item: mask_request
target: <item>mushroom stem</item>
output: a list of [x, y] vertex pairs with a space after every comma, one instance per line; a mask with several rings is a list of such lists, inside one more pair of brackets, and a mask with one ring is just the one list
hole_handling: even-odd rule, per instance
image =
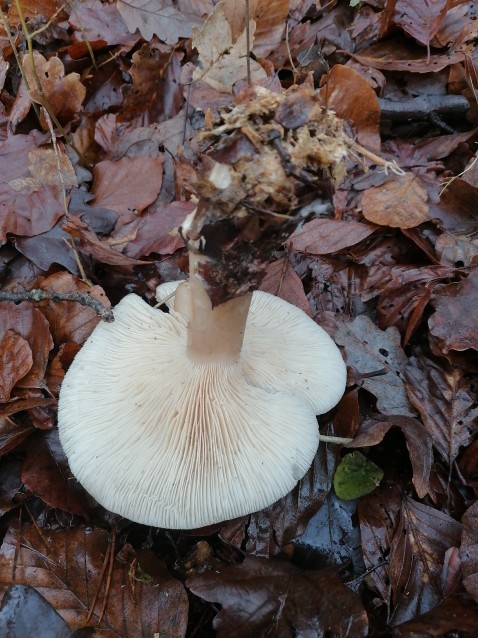
[[353, 440], [353, 438], [324, 435], [320, 434], [320, 441], [328, 443], [341, 444], [345, 445], [351, 443]]
[[190, 279], [178, 287], [175, 299], [175, 309], [188, 321], [188, 335], [187, 352], [190, 359], [203, 363], [233, 361], [237, 360], [241, 351], [247, 318], [252, 296], [248, 294], [230, 300], [225, 303], [213, 308], [211, 301], [201, 282], [201, 278], [198, 271], [198, 266], [203, 257], [199, 257], [190, 253]]

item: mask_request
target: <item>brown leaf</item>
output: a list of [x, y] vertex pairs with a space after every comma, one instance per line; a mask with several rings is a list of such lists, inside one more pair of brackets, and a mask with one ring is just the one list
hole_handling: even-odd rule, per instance
[[[40, 303], [39, 307], [49, 323], [52, 335], [56, 346], [66, 343], [73, 342], [80, 345], [84, 343], [100, 320], [94, 309], [72, 302], [63, 301], [57, 302], [49, 301]], [[110, 304], [103, 289], [99, 286], [89, 286], [74, 276], [62, 271], [54, 274], [40, 282], [38, 289], [61, 294], [72, 293], [88, 294], [102, 303], [108, 309]]]
[[328, 219], [315, 219], [305, 224], [300, 231], [295, 234], [288, 240], [287, 245], [296, 251], [317, 255], [321, 255], [333, 253], [356, 244], [372, 234], [378, 227], [353, 221], [348, 221]]
[[[208, 18], [201, 29], [194, 28], [192, 43], [199, 53], [199, 65], [194, 72], [192, 78], [195, 82], [200, 80], [220, 92], [225, 93], [232, 93], [233, 85], [238, 81], [246, 78], [247, 72], [245, 58], [247, 54], [246, 43], [246, 33], [245, 29], [233, 43], [231, 28], [224, 15], [222, 5], [218, 4], [213, 12]], [[251, 80], [256, 81], [266, 77], [266, 73], [256, 60], [250, 60]], [[249, 27], [249, 34], [252, 43], [254, 37], [255, 23], [251, 21]]]
[[477, 536], [478, 532], [478, 501], [476, 501], [468, 509], [462, 517], [463, 528], [460, 552], [460, 557], [462, 562], [463, 584], [468, 592], [477, 603], [478, 601], [478, 540]]
[[73, 342], [69, 342], [61, 344], [57, 354], [52, 361], [48, 369], [46, 379], [48, 388], [53, 395], [57, 397], [66, 371], [76, 355], [80, 348], [78, 344]]
[[138, 28], [144, 40], [149, 41], [156, 35], [165, 43], [175, 45], [179, 38], [190, 38], [193, 26], [201, 24], [202, 15], [211, 11], [213, 7], [209, 1], [197, 0], [187, 6], [185, 12], [181, 11], [176, 0], [150, 0], [145, 4], [144, 0], [119, 0], [117, 4], [118, 9], [130, 32], [134, 33]]
[[264, 279], [262, 281], [259, 289], [279, 297], [292, 304], [300, 308], [310, 316], [311, 314], [310, 307], [301, 280], [290, 263], [288, 258], [284, 258], [272, 263], [268, 265]]
[[366, 316], [362, 315], [352, 320], [342, 317], [335, 337], [338, 344], [344, 346], [347, 365], [356, 368], [361, 374], [378, 373], [378, 376], [365, 377], [362, 382], [362, 386], [376, 397], [378, 410], [384, 414], [389, 415], [415, 416], [407, 397], [403, 377], [403, 370], [407, 362], [407, 358], [400, 346], [400, 336], [398, 330], [392, 326], [383, 332]]
[[170, 119], [178, 114], [184, 104], [183, 89], [180, 83], [181, 68], [180, 64], [181, 54], [166, 47], [153, 47], [146, 43], [132, 55], [133, 62], [130, 72], [132, 79], [132, 86], [126, 94], [122, 108], [116, 121], [130, 121], [134, 119], [137, 126], [147, 126], [151, 123], [155, 123]]
[[451, 350], [462, 351], [472, 348], [478, 351], [478, 332], [476, 318], [478, 310], [476, 304], [478, 297], [478, 271], [475, 267], [464, 281], [443, 286], [435, 291], [433, 301], [436, 311], [428, 320], [431, 334], [440, 339], [444, 355]]
[[[0, 242], [5, 243], [7, 233], [30, 237], [50, 230], [64, 213], [63, 191], [60, 186], [41, 183], [30, 173], [30, 152], [38, 149], [36, 144], [41, 142], [38, 135], [16, 135], [8, 138], [0, 147], [0, 173], [3, 177], [0, 181]], [[58, 175], [56, 167], [53, 174]]]
[[78, 239], [78, 249], [82, 252], [92, 257], [100, 262], [116, 266], [122, 266], [131, 267], [134, 265], [148, 263], [130, 258], [112, 249], [107, 241], [99, 239], [97, 235], [85, 224], [78, 217], [70, 216], [62, 225], [63, 229], [72, 237]]
[[380, 186], [367, 189], [364, 193], [362, 199], [362, 212], [366, 220], [379, 225], [402, 228], [412, 228], [422, 223], [428, 219], [428, 194], [417, 176], [409, 172], [404, 175], [394, 177]]
[[457, 368], [453, 368], [425, 356], [419, 358], [411, 357], [408, 364], [403, 371], [406, 382], [408, 396], [413, 405], [419, 412], [425, 427], [432, 440], [434, 445], [444, 459], [451, 465], [456, 458], [461, 448], [468, 445], [475, 433], [474, 424], [478, 423], [478, 409], [475, 405], [475, 398], [471, 381], [465, 377], [463, 371]]
[[187, 215], [193, 211], [196, 206], [191, 202], [183, 202], [177, 201], [167, 205], [161, 204], [146, 212], [136, 223], [135, 239], [129, 240], [124, 250], [124, 254], [134, 258], [138, 258], [155, 253], [161, 255], [170, 255], [184, 246], [184, 242], [180, 236], [178, 230], [179, 226], [183, 223]]
[[134, 46], [139, 39], [139, 34], [128, 34], [128, 28], [124, 20], [120, 14], [116, 4], [104, 4], [99, 0], [89, 0], [88, 3], [82, 2], [75, 6], [75, 10], [71, 12], [69, 19], [70, 24], [75, 31], [75, 39], [81, 41], [87, 41], [92, 42], [98, 40], [102, 40], [108, 45], [116, 45], [120, 44]]
[[358, 513], [360, 525], [362, 552], [366, 569], [374, 585], [389, 607], [391, 603], [391, 593], [388, 558], [390, 551], [390, 545], [396, 528], [401, 506], [401, 499], [397, 486], [380, 486], [371, 493], [361, 498], [358, 504]]
[[92, 192], [95, 196], [95, 206], [101, 206], [111, 209], [131, 219], [136, 214], [141, 212], [155, 200], [161, 189], [162, 178], [163, 156], [155, 158], [145, 157], [125, 157], [116, 161], [105, 160], [96, 164], [93, 171], [94, 181]]
[[356, 448], [376, 445], [381, 442], [389, 430], [394, 427], [400, 428], [405, 438], [413, 471], [413, 483], [419, 498], [424, 498], [430, 490], [430, 473], [433, 459], [432, 446], [432, 439], [419, 421], [409, 417], [391, 416], [382, 421], [368, 419], [362, 423], [353, 441], [344, 447]]
[[[4, 416], [0, 414], [0, 457], [6, 454], [22, 443], [34, 430], [33, 426], [28, 423], [17, 423], [10, 419], [5, 418]], [[5, 405], [10, 406], [10, 403]]]
[[478, 633], [478, 610], [472, 600], [464, 594], [456, 593], [449, 596], [440, 604], [429, 612], [395, 627], [394, 635], [398, 638], [416, 638], [420, 636], [432, 637], [455, 636], [471, 636]]
[[4, 335], [0, 343], [0, 358], [2, 365], [0, 368], [0, 402], [4, 402], [10, 400], [10, 394], [16, 383], [28, 373], [33, 364], [33, 360], [31, 348], [26, 340], [11, 330], [7, 330]]
[[[250, 18], [256, 22], [256, 28], [253, 49], [254, 54], [260, 58], [265, 58], [280, 45], [283, 39], [289, 8], [289, 0], [250, 0], [249, 11]], [[221, 3], [224, 14], [231, 28], [233, 41], [235, 41], [245, 29], [245, 15], [244, 6], [234, 0], [223, 0]]]
[[331, 626], [336, 637], [346, 637], [353, 623], [353, 635], [358, 638], [367, 635], [368, 625], [366, 614], [357, 595], [344, 586], [336, 572], [331, 570], [317, 571], [310, 570], [304, 571], [286, 562], [247, 556], [242, 564], [225, 564], [216, 559], [211, 561], [211, 567], [214, 571], [190, 576], [185, 584], [196, 595], [208, 601], [220, 604], [221, 609], [214, 622], [218, 638], [248, 638], [252, 635], [259, 636], [273, 635], [288, 638], [299, 635], [325, 635]]
[[3, 340], [7, 331], [13, 331], [28, 342], [33, 358], [33, 362], [28, 372], [22, 378], [17, 380], [16, 386], [23, 388], [42, 388], [44, 384], [44, 377], [50, 351], [54, 345], [49, 330], [48, 322], [39, 310], [30, 303], [26, 302], [16, 305], [12, 302], [1, 302], [0, 307], [0, 339]]
[[[96, 626], [104, 638], [137, 638], [139, 627], [143, 635], [152, 636], [161, 626], [161, 631], [170, 638], [184, 638], [187, 621], [187, 597], [182, 584], [171, 576], [161, 562], [150, 552], [144, 552], [138, 566], [138, 555], [126, 544], [114, 560], [105, 612], [101, 623], [99, 617], [105, 590], [100, 584], [103, 563], [108, 553], [109, 535], [103, 529], [83, 527], [50, 531], [42, 538], [33, 526], [23, 525], [21, 531], [10, 526], [0, 551], [0, 586], [3, 593], [12, 581], [14, 572], [16, 582], [32, 586], [51, 604], [72, 629], [84, 627], [90, 605], [96, 600], [94, 611], [89, 625]], [[99, 596], [94, 598], [99, 587]]]
[[[26, 455], [22, 468], [22, 481], [29, 490], [36, 496], [40, 498], [51, 507], [55, 508], [89, 519], [89, 507], [83, 491], [71, 479], [71, 475], [65, 455], [53, 457], [45, 439], [43, 435], [37, 434], [29, 439], [27, 444]], [[57, 431], [49, 433], [57, 435]]]
[[364, 50], [359, 53], [351, 54], [354, 60], [366, 67], [389, 71], [404, 71], [412, 73], [424, 73], [437, 72], [451, 65], [460, 63], [464, 55], [460, 52], [444, 54], [427, 55], [422, 48], [416, 47], [405, 46], [398, 44], [395, 38], [387, 41], [383, 41]]
[[399, 521], [392, 540], [390, 554], [390, 579], [395, 607], [392, 617], [393, 624], [399, 624], [429, 611], [442, 600], [441, 577], [445, 553], [449, 548], [459, 545], [461, 525], [445, 513], [405, 497], [402, 502]]
[[284, 550], [285, 545], [299, 537], [304, 531], [312, 518], [322, 506], [331, 488], [331, 482], [334, 471], [336, 458], [335, 452], [328, 449], [326, 445], [320, 445], [312, 466], [291, 492], [275, 503], [259, 512], [251, 514], [247, 519], [242, 518], [237, 521], [233, 521], [220, 531], [220, 537], [254, 555], [268, 558], [280, 555]]
[[363, 145], [373, 150], [380, 151], [381, 144], [379, 127], [380, 123], [380, 109], [377, 97], [374, 90], [363, 76], [353, 69], [347, 66], [336, 64], [332, 68], [328, 77], [326, 86], [321, 89], [321, 95], [328, 98], [328, 106], [341, 118], [351, 121], [357, 132], [357, 140]]
[[447, 13], [450, 6], [450, 0], [398, 0], [395, 6], [395, 10], [393, 18], [394, 23], [422, 44], [429, 46], [430, 41], [437, 32]]
[[[80, 111], [87, 91], [80, 81], [79, 73], [70, 73], [66, 76], [64, 66], [59, 57], [53, 56], [47, 61], [39, 52], [34, 51], [32, 60], [29, 54], [24, 54], [21, 60], [22, 69], [30, 91], [30, 96], [33, 101], [51, 110], [61, 122], [69, 123]], [[48, 129], [47, 122], [43, 113], [40, 118], [43, 129]], [[40, 83], [41, 93], [37, 85], [37, 77]]]

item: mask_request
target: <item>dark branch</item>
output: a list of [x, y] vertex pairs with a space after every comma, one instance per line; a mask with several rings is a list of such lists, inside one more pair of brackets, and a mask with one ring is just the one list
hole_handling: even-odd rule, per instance
[[45, 291], [37, 289], [18, 293], [6, 292], [0, 292], [0, 301], [10, 301], [17, 303], [24, 301], [36, 303], [46, 300], [56, 303], [64, 301], [74, 302], [92, 308], [103, 321], [109, 322], [113, 322], [114, 318], [112, 310], [107, 308], [99, 301], [90, 295], [79, 293], [57, 293], [53, 291]]

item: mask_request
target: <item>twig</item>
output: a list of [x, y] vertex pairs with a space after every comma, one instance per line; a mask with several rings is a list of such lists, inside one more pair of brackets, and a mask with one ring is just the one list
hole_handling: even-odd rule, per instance
[[38, 289], [32, 290], [18, 293], [6, 292], [0, 292], [0, 302], [5, 301], [10, 301], [17, 303], [24, 301], [35, 303], [46, 300], [56, 303], [65, 301], [78, 303], [81, 305], [92, 308], [102, 320], [110, 323], [114, 321], [113, 311], [107, 308], [99, 301], [90, 295], [83, 293], [59, 293], [52, 291], [45, 291]]
[[395, 160], [391, 161], [385, 159], [370, 151], [359, 144], [355, 140], [350, 140], [349, 143], [352, 149], [357, 153], [370, 160], [375, 164], [382, 167], [387, 175], [388, 170], [399, 176], [405, 175], [405, 171], [398, 166]]
[[115, 557], [116, 530], [115, 523], [113, 525], [111, 535], [111, 546], [109, 562], [109, 566], [103, 599], [103, 602], [98, 621], [98, 626], [101, 624], [106, 608], [111, 586], [112, 574], [114, 565]]

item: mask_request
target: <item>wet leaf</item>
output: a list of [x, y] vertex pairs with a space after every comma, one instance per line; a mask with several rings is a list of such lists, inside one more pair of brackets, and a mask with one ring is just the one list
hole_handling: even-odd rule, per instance
[[[16, 583], [34, 587], [56, 610], [72, 629], [84, 627], [90, 606], [94, 603], [94, 611], [88, 625], [97, 626], [104, 638], [137, 638], [138, 626], [145, 635], [152, 636], [156, 632], [163, 631], [172, 638], [181, 638], [185, 635], [187, 611], [187, 596], [181, 583], [170, 576], [164, 566], [152, 553], [146, 552], [141, 560], [142, 570], [154, 576], [150, 582], [134, 578], [134, 568], [139, 558], [131, 547], [126, 545], [114, 559], [104, 617], [99, 621], [105, 590], [100, 584], [103, 563], [108, 552], [109, 534], [103, 530], [81, 526], [74, 529], [43, 532], [41, 536], [34, 526], [24, 525], [21, 531], [11, 526], [0, 549], [0, 587], [4, 592], [11, 582], [14, 568]], [[95, 597], [96, 591], [100, 586], [99, 595]]]
[[468, 592], [475, 602], [478, 602], [478, 503], [476, 500], [470, 508], [466, 511], [462, 519], [463, 528], [460, 551], [460, 558], [462, 563], [463, 579], [463, 584]]
[[478, 608], [470, 598], [463, 594], [456, 593], [449, 596], [439, 605], [423, 615], [396, 626], [394, 636], [401, 638], [416, 638], [417, 636], [436, 637], [457, 635], [464, 636], [473, 636], [478, 630]]
[[352, 321], [342, 318], [335, 336], [337, 343], [345, 347], [345, 356], [347, 365], [355, 367], [363, 376], [374, 372], [376, 376], [366, 376], [360, 384], [377, 398], [377, 407], [382, 414], [393, 415], [415, 416], [407, 397], [403, 377], [403, 370], [407, 361], [406, 357], [400, 346], [400, 336], [396, 328], [391, 327], [384, 331], [379, 330], [368, 317], [361, 315]]
[[427, 203], [428, 195], [426, 189], [422, 186], [418, 177], [412, 173], [407, 173], [402, 176], [397, 176], [380, 186], [367, 189], [363, 194], [362, 203], [362, 212], [366, 220], [381, 225], [402, 228], [412, 228], [428, 220], [428, 207]]
[[384, 474], [383, 470], [359, 452], [352, 452], [344, 457], [337, 468], [334, 477], [334, 487], [336, 495], [343, 500], [353, 500], [370, 493], [380, 484]]
[[445, 513], [405, 497], [402, 502], [398, 524], [391, 543], [390, 554], [390, 580], [392, 588], [393, 601], [395, 606], [392, 619], [394, 625], [404, 622], [418, 615], [428, 612], [442, 600], [441, 576], [445, 551], [459, 544], [461, 525]]
[[6, 638], [29, 638], [33, 636], [37, 638], [80, 638], [91, 633], [87, 630], [80, 630], [80, 633], [72, 631], [61, 617], [54, 609], [33, 587], [16, 584], [10, 586], [5, 593], [0, 611], [0, 633]]
[[329, 627], [333, 627], [335, 636], [346, 637], [350, 626], [354, 626], [354, 636], [366, 636], [368, 627], [367, 618], [357, 596], [343, 585], [335, 571], [303, 571], [283, 561], [272, 561], [250, 556], [240, 564], [226, 564], [214, 559], [212, 563], [214, 571], [190, 576], [186, 584], [194, 594], [206, 600], [220, 604], [222, 608], [214, 622], [218, 638], [248, 638], [252, 635], [273, 635], [288, 638], [298, 635], [325, 635]]
[[445, 460], [451, 465], [458, 455], [460, 448], [469, 444], [475, 432], [475, 427], [478, 422], [478, 410], [476, 406], [474, 392], [471, 384], [462, 371], [425, 356], [419, 358], [411, 357], [409, 363], [403, 371], [407, 386], [407, 393], [413, 405], [419, 412], [425, 427], [432, 440], [434, 445]]
[[430, 490], [430, 473], [433, 459], [432, 446], [432, 439], [419, 421], [410, 417], [396, 416], [391, 416], [384, 420], [367, 419], [361, 425], [353, 441], [345, 447], [355, 448], [376, 445], [382, 441], [384, 437], [392, 427], [399, 427], [405, 437], [413, 472], [413, 483], [419, 497], [424, 498]]

